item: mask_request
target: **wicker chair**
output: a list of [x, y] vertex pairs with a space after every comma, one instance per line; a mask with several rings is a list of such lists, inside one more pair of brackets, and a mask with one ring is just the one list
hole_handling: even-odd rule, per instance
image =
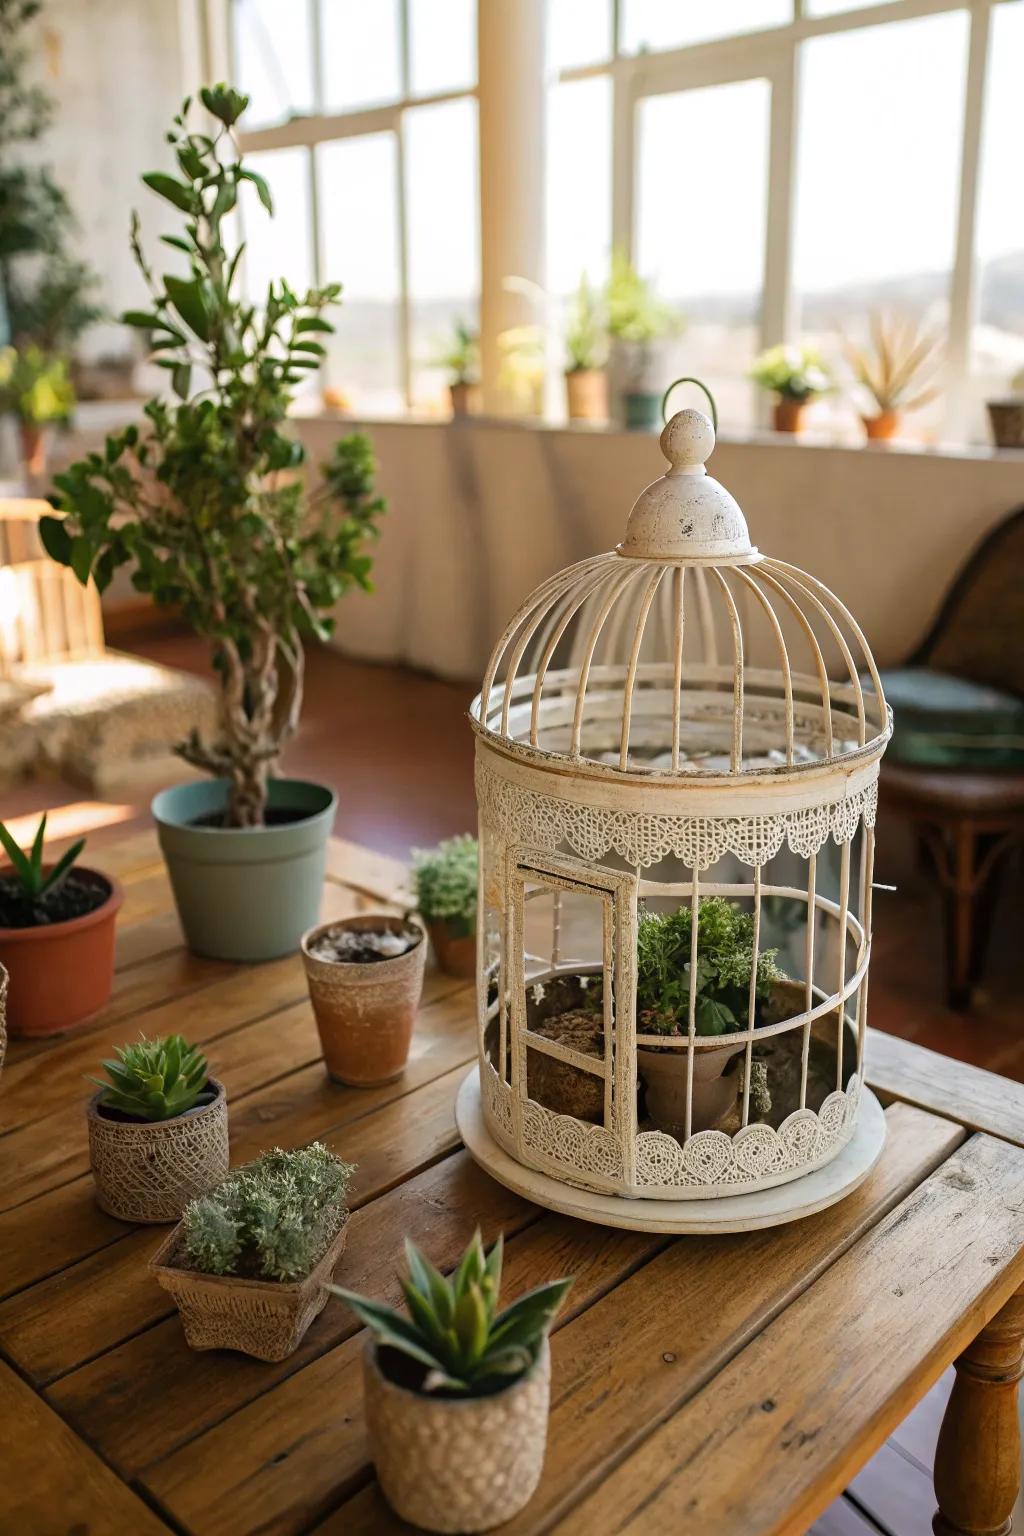
[[895, 731], [881, 774], [883, 803], [911, 819], [936, 869], [944, 897], [947, 923], [947, 997], [952, 1008], [967, 1009], [982, 972], [994, 904], [1011, 866], [1017, 902], [1021, 899], [1019, 867], [1012, 855], [1024, 845], [1024, 510], [1021, 506], [983, 540], [957, 576], [926, 639], [904, 668], [882, 674], [886, 694], [894, 709]]

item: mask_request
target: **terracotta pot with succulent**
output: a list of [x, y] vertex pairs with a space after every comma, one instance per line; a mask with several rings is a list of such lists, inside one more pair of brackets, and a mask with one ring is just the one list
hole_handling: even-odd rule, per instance
[[317, 1142], [303, 1149], [267, 1151], [253, 1162], [233, 1170], [219, 1185], [187, 1206], [181, 1221], [151, 1260], [150, 1271], [172, 1297], [180, 1313], [187, 1343], [195, 1350], [230, 1349], [267, 1361], [279, 1361], [292, 1354], [327, 1300], [326, 1286], [344, 1247], [347, 1229], [346, 1195], [354, 1169]]
[[857, 383], [874, 404], [874, 412], [862, 416], [867, 438], [872, 441], [885, 441], [899, 435], [904, 414], [921, 408], [939, 396], [939, 387], [926, 381], [934, 374], [940, 342], [938, 336], [923, 331], [913, 317], [885, 314], [876, 310], [869, 318], [869, 341], [863, 346], [847, 338], [844, 343], [846, 357]]
[[10, 862], [10, 871], [0, 874], [0, 962], [10, 975], [7, 1009], [8, 1025], [12, 1038], [60, 1034], [86, 1021], [104, 1005], [110, 994], [113, 976], [115, 921], [124, 896], [117, 880], [96, 870], [74, 866], [86, 843], [81, 838], [52, 865], [44, 864], [44, 841], [47, 817], [42, 816], [29, 853], [24, 853], [6, 827], [0, 822], [0, 840]]
[[310, 994], [328, 1073], [333, 1080], [350, 1086], [369, 1087], [394, 1080], [404, 1071], [422, 990], [426, 951], [425, 935], [419, 926], [402, 917], [366, 914], [316, 927], [302, 937], [301, 948]]
[[818, 353], [812, 346], [802, 344], [798, 346], [782, 345], [769, 348], [756, 359], [748, 375], [761, 388], [776, 395], [773, 420], [774, 430], [783, 433], [798, 433], [802, 428], [805, 409], [809, 402], [832, 388], [831, 381]]
[[1009, 393], [1005, 398], [986, 401], [994, 445], [999, 448], [1024, 449], [1024, 368], [1011, 379]]
[[208, 1075], [206, 1058], [179, 1034], [153, 1040], [141, 1039], [117, 1048], [117, 1059], [102, 1062], [107, 1080], [89, 1079], [99, 1086], [87, 1109], [91, 1163], [98, 1205], [109, 1214], [132, 1223], [154, 1224], [178, 1221], [187, 1203], [223, 1178], [229, 1167], [227, 1105], [223, 1086]]
[[365, 1416], [370, 1449], [383, 1493], [400, 1518], [436, 1532], [480, 1532], [511, 1518], [528, 1503], [539, 1481], [545, 1454], [550, 1385], [550, 1351], [546, 1335], [572, 1281], [566, 1278], [540, 1286], [498, 1313], [503, 1247], [501, 1237], [486, 1257], [477, 1231], [451, 1279], [447, 1281], [410, 1241], [405, 1242], [409, 1275], [402, 1283], [409, 1316], [337, 1286], [328, 1288], [348, 1303], [371, 1333], [363, 1354]]
[[432, 850], [413, 850], [412, 874], [417, 908], [426, 925], [438, 964], [445, 973], [461, 978], [471, 978], [475, 975], [478, 860], [477, 839], [469, 833], [442, 841]]
[[657, 297], [651, 282], [639, 275], [624, 252], [615, 250], [605, 291], [608, 333], [612, 341], [622, 402], [623, 420], [627, 429], [660, 430], [664, 380], [655, 374], [655, 343], [683, 332], [685, 322], [680, 312]]
[[607, 322], [602, 304], [584, 275], [570, 304], [565, 336], [565, 342], [568, 364], [566, 371], [567, 409], [570, 420], [606, 421], [608, 417], [608, 381], [605, 369], [608, 353]]
[[461, 318], [454, 323], [451, 339], [446, 348], [436, 358], [436, 365], [445, 369], [449, 376], [448, 388], [453, 418], [469, 415], [475, 406], [475, 397], [479, 380], [479, 345], [477, 333]]
[[130, 426], [57, 479], [64, 516], [41, 519], [40, 532], [48, 554], [103, 590], [119, 566], [134, 565], [134, 586], [174, 609], [208, 642], [222, 687], [223, 711], [218, 740], [204, 740], [195, 732], [176, 750], [213, 779], [163, 791], [152, 804], [187, 941], [199, 953], [235, 960], [261, 960], [292, 951], [318, 914], [326, 847], [337, 800], [325, 786], [273, 777], [280, 755], [299, 725], [306, 639], [330, 636], [333, 607], [350, 587], [369, 588], [370, 559], [364, 549], [384, 506], [373, 493], [375, 465], [369, 441], [360, 435], [339, 439], [317, 492], [307, 495], [302, 475], [303, 447], [282, 430], [295, 387], [325, 354], [319, 337], [333, 330], [323, 313], [338, 300], [340, 286], [332, 283], [297, 296], [285, 281], [273, 282], [259, 308], [239, 295], [237, 273], [243, 246], [228, 255], [226, 220], [247, 186], [270, 212], [270, 189], [238, 152], [235, 128], [248, 99], [221, 85], [201, 92], [201, 101], [218, 125], [214, 137], [189, 130], [187, 101], [170, 134], [180, 174], [148, 173], [145, 184], [185, 214], [185, 234], [166, 237], [187, 258], [188, 275], [154, 275], [141, 248], [138, 221], [133, 222], [132, 249], [150, 292], [151, 307], [122, 317], [151, 334], [156, 363], [167, 370], [176, 400], [155, 399], [145, 407], [146, 430]]

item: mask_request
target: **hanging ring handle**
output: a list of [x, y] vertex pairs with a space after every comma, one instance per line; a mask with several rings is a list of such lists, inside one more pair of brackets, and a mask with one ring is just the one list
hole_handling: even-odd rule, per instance
[[718, 427], [718, 420], [716, 402], [710, 390], [700, 379], [690, 376], [682, 376], [673, 381], [665, 392], [662, 399], [661, 410], [663, 422], [668, 425], [667, 406], [670, 396], [679, 385], [686, 383], [692, 383], [702, 390], [708, 401], [710, 406], [713, 427], [717, 435]]

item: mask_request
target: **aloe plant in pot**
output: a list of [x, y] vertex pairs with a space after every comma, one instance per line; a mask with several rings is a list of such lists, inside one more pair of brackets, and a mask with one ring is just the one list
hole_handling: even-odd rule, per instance
[[112, 986], [116, 916], [124, 895], [114, 877], [75, 864], [86, 843], [79, 839], [54, 864], [45, 863], [45, 836], [47, 817], [43, 814], [28, 852], [23, 852], [7, 827], [0, 823], [0, 841], [10, 861], [10, 871], [0, 872], [0, 964], [9, 973], [8, 1024], [12, 1037], [43, 1036], [62, 1033], [87, 1020], [107, 1002]]
[[511, 1518], [530, 1500], [540, 1478], [546, 1445], [550, 1381], [548, 1331], [572, 1280], [555, 1280], [524, 1294], [499, 1314], [503, 1244], [501, 1237], [486, 1256], [477, 1230], [451, 1279], [447, 1281], [410, 1241], [405, 1242], [409, 1276], [401, 1282], [409, 1316], [334, 1285], [327, 1288], [348, 1303], [371, 1332], [363, 1355], [365, 1411], [370, 1448], [383, 1492], [401, 1518], [436, 1532], [479, 1532]]
[[49, 554], [103, 590], [118, 566], [132, 565], [134, 586], [179, 613], [209, 643], [224, 698], [219, 738], [205, 741], [194, 732], [177, 748], [183, 757], [213, 778], [162, 792], [152, 806], [187, 940], [200, 953], [233, 960], [262, 960], [296, 949], [300, 934], [316, 920], [336, 796], [324, 785], [273, 777], [281, 754], [298, 727], [302, 701], [305, 639], [330, 637], [334, 604], [352, 586], [368, 588], [371, 562], [365, 547], [385, 506], [374, 493], [375, 460], [368, 440], [359, 434], [339, 440], [316, 493], [307, 494], [302, 475], [304, 448], [282, 430], [295, 387], [325, 354], [319, 337], [333, 330], [324, 313], [339, 299], [340, 287], [332, 283], [297, 296], [285, 281], [271, 282], [263, 305], [250, 304], [238, 291], [239, 249], [229, 256], [225, 222], [246, 185], [271, 212], [270, 190], [237, 149], [235, 129], [248, 99], [222, 85], [201, 91], [201, 101], [217, 125], [213, 135], [190, 129], [188, 101], [169, 135], [180, 174], [149, 173], [143, 181], [184, 214], [184, 234], [163, 237], [187, 259], [188, 277], [154, 274], [140, 245], [137, 221], [133, 224], [132, 249], [150, 291], [150, 308], [123, 317], [151, 334], [156, 362], [167, 371], [175, 399], [149, 402], [144, 432], [131, 426], [57, 478], [63, 516], [42, 519], [40, 533]]

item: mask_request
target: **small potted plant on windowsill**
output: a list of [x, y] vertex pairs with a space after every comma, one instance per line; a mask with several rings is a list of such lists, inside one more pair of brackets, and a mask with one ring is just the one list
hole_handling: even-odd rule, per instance
[[447, 347], [437, 358], [437, 366], [445, 368], [450, 376], [448, 385], [452, 416], [457, 417], [468, 415], [472, 411], [479, 377], [479, 344], [476, 332], [461, 318], [454, 323], [451, 339]]
[[[692, 908], [687, 904], [668, 914], [642, 912], [637, 923], [636, 1035], [685, 1041], [688, 1037], [691, 987], [695, 984], [695, 1034], [701, 1040], [722, 1037], [747, 1028], [753, 947], [753, 917], [725, 898], [712, 896], [699, 901], [696, 976], [691, 969]], [[637, 1066], [644, 1083], [647, 1112], [658, 1129], [681, 1139], [685, 1135], [687, 1097], [690, 1093], [688, 1051], [685, 1045], [670, 1047], [637, 1045]], [[737, 1077], [724, 1075], [730, 1062], [745, 1046], [722, 1039], [721, 1045], [696, 1047], [694, 1053], [690, 1131], [711, 1129], [725, 1118], [737, 1100]], [[776, 964], [774, 949], [758, 953], [755, 983], [755, 1004], [763, 1004], [783, 977]]]
[[624, 424], [627, 429], [649, 430], [661, 427], [661, 407], [664, 381], [655, 375], [655, 347], [657, 342], [682, 333], [684, 321], [680, 312], [657, 297], [651, 282], [639, 275], [624, 252], [613, 252], [610, 275], [605, 290], [608, 331], [618, 363], [616, 371], [623, 380], [622, 397]]
[[1024, 449], [1024, 368], [1011, 379], [1009, 393], [1006, 397], [986, 401], [994, 445], [1000, 448]]
[[584, 274], [571, 302], [566, 329], [565, 343], [568, 360], [566, 372], [567, 409], [570, 420], [606, 421], [608, 416], [608, 384], [605, 366], [608, 352], [607, 324], [602, 307]]
[[886, 316], [877, 310], [869, 319], [870, 341], [863, 347], [848, 339], [845, 343], [846, 356], [857, 383], [873, 402], [875, 408], [872, 414], [862, 416], [867, 438], [872, 441], [887, 441], [900, 434], [903, 414], [922, 408], [938, 396], [938, 387], [925, 382], [934, 369], [939, 337], [922, 332], [912, 317]]
[[186, 1204], [225, 1176], [229, 1165], [227, 1108], [224, 1087], [208, 1074], [206, 1058], [178, 1034], [150, 1041], [144, 1038], [117, 1048], [117, 1059], [102, 1062], [107, 1080], [89, 1079], [99, 1086], [87, 1109], [91, 1163], [98, 1205], [107, 1213], [125, 1221], [142, 1224], [178, 1221]]
[[330, 638], [335, 604], [353, 585], [368, 589], [371, 560], [364, 549], [385, 506], [373, 491], [375, 464], [369, 440], [360, 435], [339, 439], [317, 492], [307, 496], [302, 476], [303, 446], [283, 430], [295, 387], [326, 355], [319, 337], [333, 330], [324, 312], [339, 300], [340, 286], [332, 283], [297, 296], [284, 280], [271, 284], [261, 307], [238, 293], [239, 248], [230, 254], [227, 218], [247, 187], [272, 211], [270, 190], [237, 149], [236, 126], [248, 99], [220, 85], [200, 95], [217, 128], [215, 136], [189, 130], [187, 101], [170, 134], [180, 176], [150, 172], [143, 181], [185, 215], [184, 234], [162, 237], [186, 257], [188, 275], [154, 275], [142, 250], [135, 220], [131, 247], [150, 293], [150, 308], [122, 317], [151, 335], [156, 364], [166, 370], [175, 399], [155, 398], [145, 407], [146, 430], [130, 426], [57, 478], [64, 517], [42, 518], [39, 533], [50, 556], [103, 589], [121, 565], [134, 566], [134, 586], [177, 612], [209, 644], [222, 691], [222, 716], [216, 740], [192, 733], [176, 750], [211, 778], [162, 791], [152, 807], [186, 938], [198, 953], [231, 960], [263, 960], [291, 952], [318, 914], [327, 844], [337, 799], [328, 786], [275, 777], [279, 757], [298, 728], [302, 702], [305, 640]]
[[272, 1149], [250, 1164], [234, 1169], [214, 1190], [187, 1205], [181, 1221], [151, 1260], [149, 1269], [178, 1306], [187, 1342], [192, 1349], [231, 1349], [268, 1361], [282, 1360], [293, 1352], [327, 1300], [326, 1288], [346, 1242], [348, 1212], [345, 1201], [353, 1169], [319, 1143], [291, 1151]]
[[49, 354], [33, 343], [20, 347], [10, 346], [0, 349], [0, 414], [12, 414], [17, 421], [22, 459], [26, 473], [35, 480], [46, 472], [47, 449], [46, 432], [52, 425], [67, 425], [76, 402], [67, 360], [64, 356]]
[[470, 833], [444, 840], [432, 850], [414, 850], [412, 872], [417, 908], [426, 925], [438, 964], [449, 975], [469, 979], [475, 975], [478, 859], [478, 841]]
[[406, 918], [366, 914], [319, 926], [302, 936], [301, 949], [311, 998], [328, 1073], [333, 1080], [350, 1086], [367, 1087], [395, 1080], [405, 1068], [423, 984], [426, 948], [424, 931]]
[[10, 862], [10, 871], [0, 872], [0, 961], [9, 974], [8, 1023], [12, 1038], [60, 1034], [86, 1021], [103, 1006], [111, 993], [116, 915], [124, 897], [116, 879], [90, 868], [74, 867], [86, 841], [79, 840], [52, 865], [43, 864], [46, 816], [42, 816], [28, 855], [22, 851], [6, 827], [0, 822], [0, 840]]
[[748, 376], [760, 387], [776, 395], [773, 419], [774, 430], [781, 433], [798, 433], [802, 428], [805, 409], [809, 401], [826, 392], [833, 386], [816, 350], [808, 345], [792, 346], [780, 345], [768, 349], [756, 359]]
[[334, 1285], [328, 1288], [348, 1303], [371, 1332], [363, 1354], [365, 1413], [370, 1450], [383, 1493], [400, 1518], [434, 1532], [482, 1532], [513, 1517], [529, 1501], [541, 1476], [546, 1445], [550, 1384], [549, 1328], [572, 1282], [567, 1278], [539, 1286], [498, 1313], [503, 1247], [501, 1237], [486, 1257], [477, 1231], [451, 1280], [446, 1280], [409, 1240], [406, 1244], [409, 1277], [402, 1282], [409, 1316]]

